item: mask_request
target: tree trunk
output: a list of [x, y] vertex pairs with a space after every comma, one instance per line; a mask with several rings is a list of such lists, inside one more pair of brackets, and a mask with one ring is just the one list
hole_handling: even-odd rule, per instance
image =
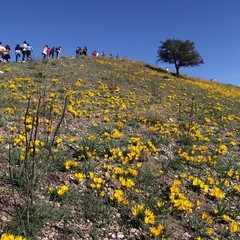
[[176, 75], [179, 75], [179, 70], [180, 66], [176, 64], [175, 65], [176, 71]]

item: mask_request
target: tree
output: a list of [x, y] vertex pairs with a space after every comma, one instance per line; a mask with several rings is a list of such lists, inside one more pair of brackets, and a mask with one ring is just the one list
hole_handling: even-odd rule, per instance
[[158, 61], [166, 62], [172, 64], [174, 64], [176, 69], [176, 74], [179, 75], [179, 71], [180, 67], [198, 66], [199, 65], [204, 63], [201, 57], [197, 51], [195, 49], [195, 45], [194, 43], [189, 41], [190, 40], [184, 41], [172, 39], [169, 39], [164, 42], [161, 42], [162, 45], [159, 47], [158, 52]]

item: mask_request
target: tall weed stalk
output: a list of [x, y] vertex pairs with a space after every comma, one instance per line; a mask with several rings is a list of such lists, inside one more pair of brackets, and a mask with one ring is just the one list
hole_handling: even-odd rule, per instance
[[[50, 144], [43, 143], [42, 147], [39, 154], [38, 146], [39, 136], [42, 139], [48, 139], [49, 141], [49, 136], [46, 138], [40, 134], [40, 129], [42, 121], [40, 114], [43, 107], [44, 109], [44, 102], [41, 96], [40, 96], [37, 102], [37, 105], [34, 111], [31, 111], [31, 107], [33, 103], [30, 96], [27, 101], [27, 105], [24, 117], [24, 128], [23, 132], [24, 138], [24, 144], [22, 147], [24, 154], [24, 158], [18, 161], [19, 165], [18, 164], [14, 164], [14, 160], [11, 151], [15, 146], [11, 149], [9, 147], [9, 154], [8, 158], [9, 168], [8, 170], [11, 183], [11, 193], [15, 207], [18, 218], [21, 218], [22, 207], [25, 206], [25, 219], [20, 221], [24, 221], [25, 229], [25, 233], [28, 234], [28, 228], [31, 224], [32, 218], [34, 217], [31, 211], [34, 207], [37, 202], [36, 195], [37, 197], [37, 189], [39, 189], [39, 180], [44, 171], [40, 170], [48, 164], [48, 160], [52, 154], [54, 146], [55, 139], [59, 131], [64, 118], [67, 105], [67, 97], [65, 97], [64, 106], [59, 120], [56, 125], [55, 129], [50, 139]], [[21, 192], [17, 188], [18, 194], [22, 193], [21, 200], [21, 207], [18, 207], [19, 203], [16, 197], [15, 191], [16, 191], [16, 182], [21, 180], [21, 183], [17, 185], [22, 187]]]

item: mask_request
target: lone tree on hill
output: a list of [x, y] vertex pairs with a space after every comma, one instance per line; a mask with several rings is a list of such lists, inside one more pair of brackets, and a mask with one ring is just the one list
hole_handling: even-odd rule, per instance
[[197, 51], [195, 49], [195, 45], [194, 43], [189, 41], [190, 40], [184, 41], [172, 39], [168, 39], [164, 42], [161, 42], [162, 45], [159, 47], [158, 52], [158, 61], [166, 62], [172, 64], [174, 64], [176, 69], [176, 74], [179, 75], [179, 67], [197, 66], [204, 63], [201, 57]]

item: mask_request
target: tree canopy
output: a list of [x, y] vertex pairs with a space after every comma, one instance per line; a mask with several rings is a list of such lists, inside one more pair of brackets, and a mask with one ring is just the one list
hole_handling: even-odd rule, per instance
[[204, 63], [201, 57], [195, 48], [195, 44], [192, 42], [188, 40], [185, 41], [172, 39], [168, 39], [164, 42], [161, 42], [161, 46], [159, 46], [158, 53], [158, 61], [166, 62], [172, 64], [174, 64], [176, 69], [176, 74], [179, 75], [179, 71], [180, 67], [198, 66], [199, 65]]

